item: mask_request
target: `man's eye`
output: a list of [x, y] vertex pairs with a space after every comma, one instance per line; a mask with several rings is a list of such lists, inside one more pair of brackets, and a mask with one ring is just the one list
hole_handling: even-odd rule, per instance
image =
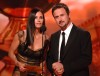
[[64, 14], [61, 14], [61, 16], [64, 16]]
[[58, 16], [53, 17], [56, 18], [58, 18]]

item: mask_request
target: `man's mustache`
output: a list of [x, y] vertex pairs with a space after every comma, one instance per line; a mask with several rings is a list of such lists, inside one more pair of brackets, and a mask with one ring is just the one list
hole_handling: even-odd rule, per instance
[[59, 25], [60, 24], [65, 21], [59, 21]]

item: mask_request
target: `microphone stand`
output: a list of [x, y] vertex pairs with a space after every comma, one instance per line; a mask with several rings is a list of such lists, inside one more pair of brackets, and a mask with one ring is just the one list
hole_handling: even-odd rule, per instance
[[41, 56], [42, 60], [42, 76], [43, 76], [43, 68], [44, 70], [43, 65], [43, 59], [44, 47], [43, 49], [44, 45], [44, 41], [43, 37], [45, 30], [46, 32], [46, 27], [43, 25], [40, 29], [40, 30], [42, 33], [42, 52], [41, 50], [42, 58]]
[[44, 32], [42, 32], [42, 52], [41, 50], [42, 56], [42, 76], [43, 76], [43, 48], [44, 42], [43, 41], [44, 39], [43, 38]]

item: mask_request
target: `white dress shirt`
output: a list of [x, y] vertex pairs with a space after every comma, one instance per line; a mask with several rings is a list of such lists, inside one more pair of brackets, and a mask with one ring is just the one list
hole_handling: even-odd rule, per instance
[[71, 22], [68, 27], [67, 26], [66, 30], [63, 31], [61, 30], [59, 41], [59, 50], [58, 57], [58, 61], [60, 61], [60, 51], [62, 40], [62, 32], [65, 32], [65, 46], [66, 46], [69, 35], [73, 26], [73, 24]]

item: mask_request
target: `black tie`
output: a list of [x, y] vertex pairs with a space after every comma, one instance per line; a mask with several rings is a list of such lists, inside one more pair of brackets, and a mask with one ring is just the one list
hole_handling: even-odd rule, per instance
[[64, 53], [65, 43], [65, 34], [66, 33], [62, 32], [62, 40], [60, 52], [60, 59], [62, 62], [62, 57]]

